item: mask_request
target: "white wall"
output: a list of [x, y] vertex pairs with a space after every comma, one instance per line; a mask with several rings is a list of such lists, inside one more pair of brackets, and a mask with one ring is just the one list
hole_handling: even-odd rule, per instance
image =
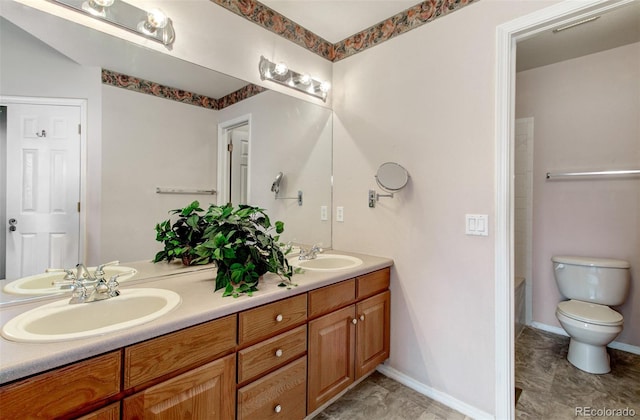
[[[335, 64], [334, 133], [334, 206], [345, 206], [345, 223], [334, 223], [334, 247], [392, 257], [395, 261], [392, 277], [391, 357], [387, 365], [426, 386], [485, 413], [493, 413], [495, 400], [494, 251], [493, 229], [495, 193], [494, 124], [495, 26], [551, 4], [546, 1], [488, 1], [479, 2]], [[373, 176], [378, 165], [389, 160], [398, 162], [407, 168], [411, 176], [410, 184], [393, 199], [382, 199], [374, 210], [367, 207], [367, 190], [376, 186]], [[464, 236], [464, 213], [489, 214], [490, 237]]]
[[[291, 241], [304, 244], [321, 243], [325, 246], [331, 246], [331, 221], [320, 221], [320, 206], [331, 206], [332, 112], [325, 108], [276, 92], [267, 91], [219, 111], [218, 120], [222, 123], [247, 114], [251, 115], [251, 138], [249, 164], [250, 189], [249, 204], [267, 209], [271, 221], [281, 220], [285, 222], [285, 231], [281, 238], [283, 242]], [[303, 191], [303, 205], [298, 207], [297, 200], [276, 200], [271, 186], [278, 171], [284, 174], [279, 197], [297, 197], [297, 190]]]
[[640, 346], [640, 288], [637, 282], [640, 278], [640, 181], [637, 177], [624, 179], [608, 178], [555, 181], [545, 181], [545, 172], [586, 171], [613, 169], [639, 169], [640, 159], [640, 42], [603, 52], [518, 73], [517, 78], [517, 113], [519, 117], [531, 116], [535, 117], [533, 229], [533, 319], [538, 322], [560, 327], [555, 315], [556, 303], [564, 299], [557, 290], [550, 259], [554, 255], [582, 255], [624, 259], [631, 263], [632, 283], [629, 299], [619, 309], [625, 319], [624, 330], [615, 341]]
[[217, 111], [203, 108], [110, 86], [103, 84], [102, 105], [103, 114], [102, 175], [102, 250], [101, 261], [119, 260], [124, 261], [151, 260], [163, 246], [155, 240], [155, 224], [170, 218], [168, 210], [185, 207], [194, 200], [198, 200], [204, 210], [217, 200], [214, 195], [156, 194], [156, 187], [164, 187], [198, 189], [216, 189], [217, 165]]
[[60, 98], [77, 98], [86, 99], [88, 116], [87, 127], [87, 158], [85, 167], [87, 179], [87, 202], [83, 204], [87, 214], [87, 226], [88, 236], [86, 246], [87, 262], [94, 262], [100, 254], [99, 244], [100, 226], [100, 194], [101, 160], [100, 154], [101, 140], [101, 69], [80, 66], [6, 20], [2, 19], [0, 23], [0, 95]]

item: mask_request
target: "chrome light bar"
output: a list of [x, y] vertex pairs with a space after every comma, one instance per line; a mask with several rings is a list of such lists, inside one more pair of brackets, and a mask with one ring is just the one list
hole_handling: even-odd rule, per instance
[[269, 80], [319, 98], [326, 102], [327, 95], [330, 88], [330, 83], [313, 78], [308, 74], [304, 74], [296, 72], [290, 69], [283, 63], [274, 63], [262, 56], [259, 63], [259, 69], [261, 80]]

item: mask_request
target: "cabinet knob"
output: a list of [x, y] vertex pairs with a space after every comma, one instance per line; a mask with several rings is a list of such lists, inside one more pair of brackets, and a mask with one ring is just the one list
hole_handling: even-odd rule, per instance
[[282, 410], [281, 404], [280, 406], [279, 404], [274, 407], [275, 414], [276, 413], [280, 413]]
[[284, 319], [283, 318], [282, 314], [278, 314], [275, 319], [277, 323], [278, 322], [280, 322]]
[[277, 357], [280, 357], [284, 354], [283, 353], [282, 349], [277, 349], [275, 353], [276, 358]]
[[361, 320], [359, 321], [364, 321], [365, 319], [365, 317], [363, 313], [362, 315], [360, 315], [359, 319]]
[[353, 320], [352, 318], [352, 322], [355, 326], [356, 325], [358, 321], [355, 317]]

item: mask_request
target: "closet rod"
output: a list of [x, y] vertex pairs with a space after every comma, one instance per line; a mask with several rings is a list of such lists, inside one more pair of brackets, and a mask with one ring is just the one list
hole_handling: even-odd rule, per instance
[[202, 189], [192, 189], [174, 188], [170, 188], [156, 187], [156, 194], [189, 194], [210, 195], [214, 195], [218, 192], [212, 189], [210, 190]]
[[607, 171], [580, 172], [553, 173], [546, 172], [546, 179], [549, 179], [559, 177], [569, 177], [592, 176], [610, 176], [614, 175], [618, 176], [623, 175], [640, 175], [640, 170], [611, 170]]

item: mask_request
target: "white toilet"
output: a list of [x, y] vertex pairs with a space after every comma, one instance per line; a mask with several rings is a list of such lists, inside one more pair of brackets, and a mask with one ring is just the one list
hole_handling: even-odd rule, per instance
[[568, 361], [578, 368], [589, 373], [600, 374], [608, 373], [610, 369], [609, 357], [605, 347], [623, 330], [623, 316], [609, 307], [622, 304], [628, 295], [630, 280], [629, 263], [623, 260], [568, 256], [554, 256], [552, 260], [554, 269], [554, 275], [561, 294], [571, 300], [559, 302], [556, 311], [556, 316], [564, 329], [570, 337]]

